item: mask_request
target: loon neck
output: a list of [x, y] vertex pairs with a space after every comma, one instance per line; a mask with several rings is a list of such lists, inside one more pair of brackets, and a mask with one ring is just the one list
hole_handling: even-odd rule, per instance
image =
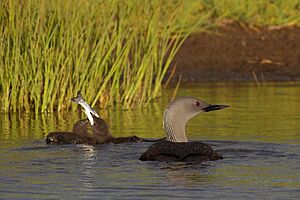
[[181, 117], [176, 116], [175, 113], [177, 112], [171, 112], [173, 111], [167, 108], [164, 113], [163, 126], [167, 136], [166, 135], [166, 139], [167, 141], [176, 142], [188, 142], [187, 135], [186, 137], [185, 127], [188, 120]]

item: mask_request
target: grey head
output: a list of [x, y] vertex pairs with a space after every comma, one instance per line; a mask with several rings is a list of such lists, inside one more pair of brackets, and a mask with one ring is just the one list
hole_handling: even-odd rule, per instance
[[99, 116], [94, 109], [91, 108], [87, 103], [82, 96], [80, 92], [78, 92], [76, 97], [73, 97], [71, 100], [76, 103], [77, 103], [82, 106], [83, 110], [83, 111], [87, 116], [89, 120], [91, 125], [94, 125], [94, 119], [92, 115], [93, 115], [99, 118]]
[[205, 102], [197, 98], [193, 97], [178, 97], [170, 103], [167, 107], [164, 112], [163, 121], [163, 126], [165, 131], [167, 135], [167, 140], [175, 142], [188, 142], [185, 131], [185, 127], [188, 121], [195, 116], [203, 112], [208, 112], [221, 109], [228, 107], [227, 105], [213, 105]]

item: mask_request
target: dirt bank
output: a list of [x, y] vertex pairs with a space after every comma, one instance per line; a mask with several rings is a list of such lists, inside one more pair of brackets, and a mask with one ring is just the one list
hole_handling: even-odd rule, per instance
[[175, 57], [173, 64], [177, 64], [174, 80], [182, 73], [182, 78], [183, 82], [192, 80], [197, 81], [252, 80], [280, 81], [283, 80], [300, 80], [300, 27], [262, 28], [251, 28], [235, 23], [220, 26], [216, 31], [199, 33], [191, 35], [185, 42]]

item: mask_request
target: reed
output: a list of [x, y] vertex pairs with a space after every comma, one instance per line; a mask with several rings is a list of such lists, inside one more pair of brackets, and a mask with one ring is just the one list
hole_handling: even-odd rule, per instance
[[197, 26], [197, 30], [213, 26], [218, 20], [233, 19], [256, 25], [286, 25], [300, 24], [299, 5], [298, 0], [199, 0], [173, 0], [169, 1], [157, 0], [146, 1], [130, 0], [126, 1], [118, 0], [103, 1], [99, 0], [29, 0], [25, 1], [11, 0], [1, 0], [0, 6], [0, 112], [33, 112], [37, 113], [67, 110], [71, 108], [70, 99], [80, 90], [92, 105], [99, 104], [103, 107], [120, 105], [124, 108], [130, 108], [134, 106], [145, 106], [153, 99], [161, 95], [162, 91], [161, 84], [174, 56], [185, 39]]
[[[300, 8], [300, 4], [299, 0], [234, 0], [203, 0], [199, 1], [195, 0], [191, 0], [190, 3], [198, 7], [198, 9], [202, 11], [205, 10], [213, 10], [210, 20], [211, 24], [209, 26], [219, 24], [215, 22], [229, 19], [247, 24], [251, 26], [285, 26], [300, 25], [300, 17], [299, 12]], [[194, 18], [191, 19], [196, 19], [198, 14], [194, 14]]]
[[116, 0], [106, 1], [95, 0], [93, 1], [79, 0], [75, 2], [71, 0], [30, 0], [26, 1], [8, 0], [1, 1], [0, 22], [1, 29], [0, 34], [0, 58], [0, 99], [2, 112], [29, 112], [34, 111], [35, 113], [68, 110], [71, 106], [70, 98], [80, 91], [93, 106], [99, 103], [103, 106], [113, 106], [120, 103], [123, 108], [130, 108], [136, 105], [143, 106], [161, 94], [161, 82], [167, 71], [176, 52], [193, 27], [186, 28], [184, 25], [189, 17], [183, 1], [163, 1], [155, 0], [147, 2], [141, 1], [120, 1]]

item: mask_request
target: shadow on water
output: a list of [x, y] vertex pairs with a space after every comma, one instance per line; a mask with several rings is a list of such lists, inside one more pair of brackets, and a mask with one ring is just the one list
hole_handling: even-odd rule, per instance
[[[71, 130], [74, 122], [83, 116], [76, 113], [72, 115], [43, 115], [33, 116], [1, 115], [0, 125], [0, 199], [97, 199], [101, 198], [112, 199], [193, 199], [206, 198], [247, 199], [259, 198], [264, 199], [297, 199], [300, 194], [300, 150], [299, 117], [300, 87], [296, 85], [269, 84], [262, 88], [258, 88], [249, 84], [238, 85], [234, 84], [207, 84], [200, 86], [192, 86], [179, 90], [179, 95], [191, 95], [200, 97], [210, 103], [228, 103], [231, 107], [222, 111], [202, 115], [191, 120], [187, 127], [188, 137], [194, 140], [204, 140], [224, 155], [224, 160], [199, 164], [146, 162], [138, 161], [139, 156], [149, 147], [150, 143], [105, 144], [96, 146], [80, 145], [46, 145], [44, 139], [47, 132], [57, 130]], [[117, 136], [137, 135], [141, 137], [160, 137], [164, 136], [162, 129], [162, 114], [165, 106], [171, 98], [171, 92], [167, 92], [164, 97], [159, 99], [151, 105], [149, 109], [128, 111], [110, 110], [100, 110], [101, 115], [108, 120], [113, 134]]]

